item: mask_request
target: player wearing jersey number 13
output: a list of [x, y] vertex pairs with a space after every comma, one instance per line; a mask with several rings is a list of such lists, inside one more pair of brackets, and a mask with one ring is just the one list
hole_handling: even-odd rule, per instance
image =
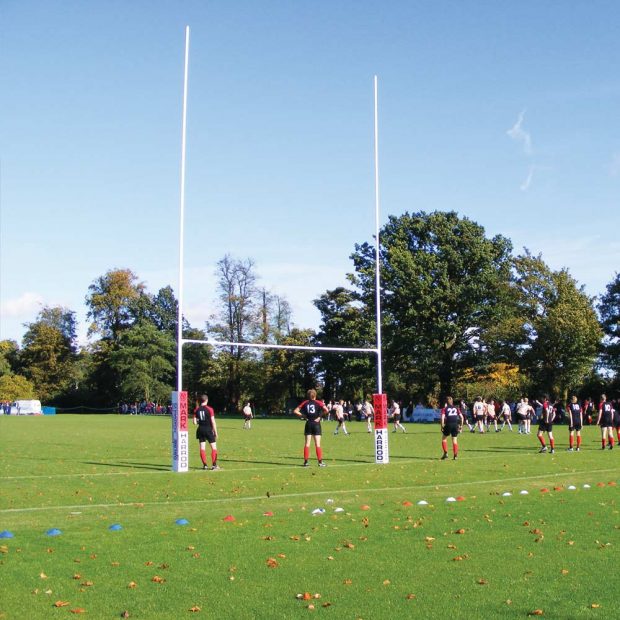
[[312, 389], [307, 391], [307, 399], [302, 402], [293, 412], [296, 416], [306, 420], [304, 432], [305, 437], [304, 450], [304, 467], [308, 466], [311, 439], [314, 439], [316, 454], [319, 466], [324, 467], [325, 465], [322, 460], [321, 437], [322, 432], [321, 427], [321, 420], [323, 415], [327, 414], [328, 410], [324, 403], [316, 398], [316, 390]]
[[447, 437], [452, 436], [453, 459], [456, 460], [458, 453], [458, 435], [461, 431], [464, 423], [464, 418], [459, 408], [454, 405], [453, 398], [448, 396], [444, 407], [441, 411], [441, 420], [440, 418], [442, 437], [442, 444], [443, 456], [440, 458], [443, 460], [447, 459]]

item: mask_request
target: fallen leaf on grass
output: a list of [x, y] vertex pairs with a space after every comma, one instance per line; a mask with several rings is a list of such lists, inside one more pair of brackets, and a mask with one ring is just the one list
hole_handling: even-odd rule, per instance
[[120, 566], [120, 563], [118, 562], [111, 562], [111, 566], [116, 567]]
[[94, 582], [90, 581], [85, 581], [80, 584], [82, 586], [89, 587], [94, 585]]
[[58, 600], [58, 601], [55, 602], [53, 606], [57, 608], [68, 606], [71, 604], [69, 603], [71, 602]]
[[73, 575], [73, 579], [76, 580], [78, 580], [82, 578], [81, 574], [77, 573]]
[[448, 544], [447, 547], [449, 549], [455, 550], [457, 549], [456, 545], [452, 544]]
[[567, 543], [569, 546], [573, 546], [575, 543], [575, 541], [571, 540], [569, 541], [567, 541]]
[[362, 505], [361, 507], [360, 505], [360, 509], [366, 511], [366, 510], [370, 510], [370, 506], [366, 505]]
[[277, 568], [279, 565], [276, 559], [274, 558], [268, 558], [266, 562], [267, 567], [270, 568]]
[[201, 607], [197, 606], [194, 606], [190, 608], [189, 607], [188, 611], [193, 612], [199, 612], [201, 611]]
[[158, 575], [156, 575], [152, 577], [151, 581], [155, 583], [165, 583], [166, 579]]
[[75, 609], [70, 609], [70, 612], [74, 614], [79, 614], [86, 613], [86, 609], [82, 608], [73, 608]]
[[478, 585], [487, 585], [489, 581], [483, 578], [482, 578], [477, 581]]
[[343, 582], [344, 585], [352, 585], [352, 580], [350, 579], [345, 579]]
[[592, 603], [590, 606], [590, 608], [595, 609], [600, 608], [600, 604], [596, 603]]
[[331, 606], [333, 604], [329, 602], [324, 602], [322, 605], [322, 607], [326, 608]]
[[46, 579], [48, 578], [46, 574], [42, 572], [41, 572], [39, 576], [42, 579]]
[[313, 604], [309, 604], [307, 607], [308, 610], [313, 611], [315, 609], [315, 605]]
[[432, 542], [436, 539], [435, 538], [430, 536], [426, 536], [424, 540], [426, 541], [424, 542]]
[[565, 569], [562, 569], [561, 572], [562, 575], [566, 575], [569, 574], [569, 570]]
[[137, 583], [133, 581], [131, 581], [127, 586], [127, 588], [131, 589], [135, 589], [137, 587]]
[[536, 528], [532, 530], [530, 530], [531, 535], [532, 534], [534, 534], [538, 535], [543, 533], [540, 529]]
[[528, 612], [528, 616], [540, 616], [544, 615], [544, 611], [541, 609], [535, 609], [535, 610]]
[[362, 523], [365, 528], [368, 528], [369, 526], [369, 519], [366, 517], [365, 516], [362, 520]]
[[347, 541], [346, 540], [343, 544], [343, 547], [346, 548], [351, 549], [351, 550], [355, 549], [355, 545]]
[[416, 598], [416, 595], [411, 593], [410, 593], [406, 595], [406, 599], [408, 600], [412, 600]]
[[465, 529], [463, 528], [461, 528], [457, 530], [456, 529], [455, 533], [460, 535], [465, 534]]
[[126, 610], [125, 610], [121, 613], [120, 617], [123, 618], [129, 618], [130, 616], [129, 612]]
[[275, 539], [275, 537], [273, 536], [264, 536], [263, 539], [264, 540], [270, 541]]
[[154, 563], [151, 561], [147, 561], [146, 563], [145, 561], [145, 566], [152, 566]]

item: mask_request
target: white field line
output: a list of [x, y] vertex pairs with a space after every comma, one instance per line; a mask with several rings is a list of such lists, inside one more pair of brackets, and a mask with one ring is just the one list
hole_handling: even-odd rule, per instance
[[[136, 471], [103, 472], [88, 472], [65, 474], [33, 474], [17, 476], [0, 476], [0, 481], [35, 479], [82, 478], [95, 477], [118, 476], [149, 475], [166, 475], [171, 474], [178, 475], [175, 471], [162, 469], [145, 471], [140, 471], [140, 466], [136, 466]], [[299, 469], [301, 465], [283, 463], [279, 465], [229, 469], [225, 467], [226, 459], [221, 457], [219, 461], [224, 464], [224, 468], [218, 472], [218, 476], [231, 473], [237, 473], [288, 469]], [[371, 461], [351, 463], [330, 463], [327, 458], [330, 470], [339, 467], [372, 466], [384, 467]], [[467, 461], [504, 458], [507, 454], [505, 453], [480, 456], [467, 456]], [[390, 465], [394, 466], [402, 464], [420, 463], [420, 457], [408, 459], [401, 458], [391, 461]], [[192, 469], [186, 473], [198, 475], [207, 475], [202, 468]], [[537, 449], [531, 453], [519, 456], [539, 457]], [[440, 460], [436, 457], [429, 457], [425, 460], [430, 463]], [[105, 467], [108, 463], [100, 463]]]
[[[270, 496], [271, 501], [304, 497], [313, 497], [325, 495], [348, 495], [352, 494], [418, 490], [433, 490], [437, 491], [442, 488], [530, 481], [544, 479], [572, 476], [600, 474], [614, 472], [618, 473], [618, 468], [611, 468], [578, 472], [567, 472], [551, 474], [544, 474], [533, 476], [470, 481], [468, 482], [402, 486], [392, 487], [331, 490], [298, 493], [274, 494]], [[181, 500], [174, 502], [167, 501], [147, 502], [124, 502], [93, 504], [65, 505], [40, 507], [1, 509], [0, 514], [39, 512], [54, 510], [80, 510], [96, 508], [109, 508], [159, 506], [175, 506], [208, 504], [252, 502], [269, 499], [265, 494], [259, 496], [241, 497], [233, 498], [229, 497], [193, 500]]]

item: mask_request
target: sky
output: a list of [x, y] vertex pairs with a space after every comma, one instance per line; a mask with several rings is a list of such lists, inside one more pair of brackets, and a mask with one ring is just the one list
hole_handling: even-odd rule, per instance
[[44, 305], [61, 305], [76, 312], [81, 342], [86, 342], [86, 297], [90, 283], [113, 268], [130, 268], [152, 293], [170, 284], [178, 294], [181, 122], [185, 25], [191, 28], [188, 101], [184, 303], [189, 323], [198, 328], [216, 311], [216, 264], [225, 254], [254, 260], [260, 285], [290, 300], [296, 326], [317, 328], [321, 318], [311, 302], [327, 290], [345, 284], [355, 244], [371, 241], [374, 233], [373, 76], [378, 75], [381, 221], [405, 212], [453, 210], [483, 225], [489, 237], [499, 233], [511, 239], [517, 253], [527, 247], [555, 269], [567, 268], [591, 296], [600, 295], [618, 271], [620, 255], [620, 3], [613, 1], [500, 0], [390, 1], [144, 1], [0, 0], [0, 339], [22, 340], [25, 323], [33, 322]]

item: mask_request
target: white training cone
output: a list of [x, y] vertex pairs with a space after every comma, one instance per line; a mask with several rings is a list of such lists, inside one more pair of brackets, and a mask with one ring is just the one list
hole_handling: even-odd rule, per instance
[[584, 483], [583, 488], [587, 489], [591, 488], [589, 484], [585, 484]]
[[336, 507], [334, 510], [335, 513], [340, 513], [344, 512], [344, 508], [340, 507]]
[[520, 493], [520, 495], [527, 495], [529, 494], [527, 490], [521, 490]]
[[417, 502], [417, 505], [428, 505], [428, 502], [425, 500], [421, 500]]
[[313, 510], [311, 514], [314, 515], [321, 515], [325, 513], [325, 509], [321, 508], [317, 508]]
[[455, 502], [457, 501], [456, 498], [452, 497], [448, 497], [447, 499], [446, 497], [446, 502]]
[[510, 492], [505, 492], [501, 495], [504, 497], [508, 497], [512, 495], [512, 493]]
[[570, 485], [566, 488], [569, 490], [576, 490], [576, 486], [572, 485]]

